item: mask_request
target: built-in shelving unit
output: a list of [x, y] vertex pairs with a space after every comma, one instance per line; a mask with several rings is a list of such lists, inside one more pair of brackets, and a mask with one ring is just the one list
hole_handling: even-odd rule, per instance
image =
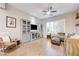
[[30, 21], [25, 19], [22, 19], [21, 23], [22, 29], [21, 27], [22, 31], [22, 40], [23, 42], [27, 42], [30, 41]]
[[26, 20], [23, 20], [22, 23], [22, 32], [25, 33], [26, 33]]
[[25, 42], [29, 42], [37, 39], [40, 38], [40, 34], [37, 28], [37, 30], [31, 30], [31, 24], [30, 20], [22, 19], [21, 23], [22, 29], [21, 27], [22, 31], [22, 41]]

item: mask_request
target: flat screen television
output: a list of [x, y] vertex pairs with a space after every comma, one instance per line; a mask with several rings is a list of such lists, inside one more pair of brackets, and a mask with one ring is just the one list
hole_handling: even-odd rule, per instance
[[37, 25], [31, 24], [31, 30], [37, 30]]

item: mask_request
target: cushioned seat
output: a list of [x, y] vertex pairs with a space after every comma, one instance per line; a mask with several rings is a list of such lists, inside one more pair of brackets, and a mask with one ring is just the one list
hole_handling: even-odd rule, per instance
[[56, 45], [60, 45], [61, 44], [60, 39], [58, 36], [53, 36], [51, 40], [51, 43]]
[[9, 36], [5, 35], [1, 36], [0, 37], [0, 47], [6, 50], [12, 48], [16, 47], [17, 43], [16, 41], [13, 42], [10, 38]]

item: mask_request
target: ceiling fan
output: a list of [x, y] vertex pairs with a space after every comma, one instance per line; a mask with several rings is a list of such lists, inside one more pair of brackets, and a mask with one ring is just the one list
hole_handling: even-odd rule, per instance
[[58, 11], [54, 10], [53, 9], [52, 5], [49, 4], [47, 9], [46, 10], [42, 10], [43, 14], [44, 15], [48, 15], [52, 16], [53, 14], [54, 13]]

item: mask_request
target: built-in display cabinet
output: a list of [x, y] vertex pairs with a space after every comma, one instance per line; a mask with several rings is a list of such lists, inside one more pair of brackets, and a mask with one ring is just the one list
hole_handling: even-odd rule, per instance
[[[40, 38], [40, 31], [37, 29], [38, 30], [31, 30], [31, 24], [30, 20], [22, 19], [21, 22], [22, 35], [22, 41], [25, 42], [29, 42], [37, 39]], [[38, 28], [39, 26], [36, 27]]]
[[30, 40], [30, 21], [25, 19], [22, 19], [21, 24], [22, 28], [21, 26], [22, 32], [22, 41], [25, 42], [29, 42]]

